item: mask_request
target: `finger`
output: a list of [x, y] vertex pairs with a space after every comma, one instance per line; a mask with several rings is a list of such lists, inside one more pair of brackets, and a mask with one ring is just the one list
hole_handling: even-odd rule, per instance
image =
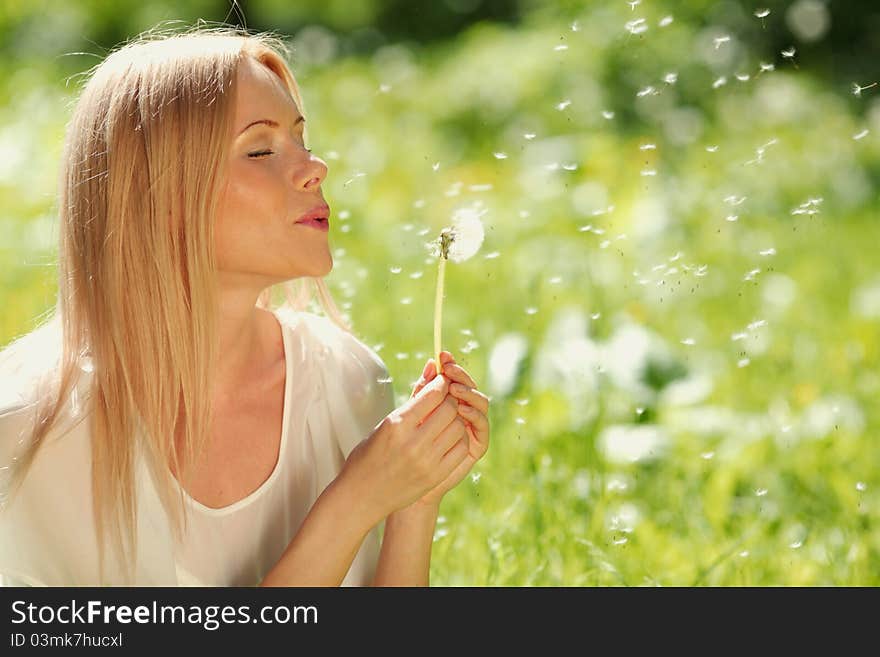
[[[426, 363], [420, 378], [418, 381], [423, 385], [433, 379], [436, 375], [436, 366], [434, 358], [430, 358]], [[440, 359], [444, 368], [446, 363], [455, 363], [454, 359], [449, 352], [443, 351], [441, 354]]]
[[440, 480], [441, 482], [458, 467], [469, 455], [469, 451], [467, 439], [461, 439], [450, 448], [443, 457], [440, 462], [440, 470], [443, 476]]
[[416, 427], [418, 433], [415, 440], [426, 440], [430, 443], [439, 434], [458, 416], [456, 399], [450, 395], [446, 395], [445, 399], [439, 404], [422, 417]]
[[484, 414], [488, 413], [489, 404], [490, 400], [489, 397], [477, 390], [470, 388], [459, 383], [451, 383], [449, 387], [449, 394], [460, 400], [461, 400], [478, 409]]
[[448, 378], [442, 374], [430, 381], [400, 407], [399, 412], [400, 417], [412, 426], [416, 426], [448, 397]]
[[475, 431], [475, 437], [482, 446], [488, 443], [489, 431], [490, 428], [487, 416], [474, 407], [463, 404], [459, 404], [458, 413], [471, 424]]
[[477, 388], [478, 386], [467, 372], [458, 365], [453, 362], [443, 366], [443, 374], [453, 380], [473, 388]]
[[453, 419], [434, 440], [434, 453], [436, 458], [440, 459], [459, 441], [468, 436], [466, 429], [467, 429], [465, 420], [460, 416], [456, 415]]

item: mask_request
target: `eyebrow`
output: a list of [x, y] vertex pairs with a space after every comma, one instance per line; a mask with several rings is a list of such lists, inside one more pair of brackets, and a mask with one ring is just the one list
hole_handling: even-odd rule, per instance
[[[271, 119], [261, 119], [254, 121], [249, 124], [239, 132], [239, 136], [250, 128], [257, 125], [264, 124], [269, 126], [275, 128], [279, 127], [279, 123]], [[305, 123], [305, 117], [301, 115], [294, 121], [293, 125], [294, 127], [300, 123]]]

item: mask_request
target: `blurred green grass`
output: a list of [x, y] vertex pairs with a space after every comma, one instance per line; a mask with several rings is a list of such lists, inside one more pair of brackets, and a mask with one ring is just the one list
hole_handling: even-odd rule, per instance
[[[486, 241], [474, 259], [447, 267], [443, 343], [492, 398], [492, 447], [473, 475], [443, 501], [430, 577], [434, 585], [878, 585], [880, 577], [877, 417], [880, 293], [876, 267], [880, 113], [877, 93], [854, 97], [849, 79], [829, 84], [781, 57], [734, 44], [736, 55], [719, 64], [703, 46], [710, 28], [680, 19], [661, 29], [662, 6], [631, 9], [623, 2], [566, 15], [537, 10], [516, 27], [481, 24], [430, 48], [395, 45], [322, 64], [292, 63], [304, 92], [313, 148], [331, 167], [324, 191], [337, 217], [330, 232], [336, 266], [327, 281], [361, 337], [385, 359], [401, 404], [431, 351], [436, 264], [424, 248], [461, 204], [485, 203]], [[17, 153], [1, 184], [0, 345], [26, 330], [54, 303], [53, 178], [71, 90], [50, 78], [6, 103], [0, 151]], [[623, 27], [636, 16], [645, 16], [649, 30], [636, 36]], [[523, 338], [523, 355], [501, 349], [510, 335]], [[52, 97], [51, 111], [35, 119], [30, 110]], [[776, 70], [758, 72], [770, 60]]]

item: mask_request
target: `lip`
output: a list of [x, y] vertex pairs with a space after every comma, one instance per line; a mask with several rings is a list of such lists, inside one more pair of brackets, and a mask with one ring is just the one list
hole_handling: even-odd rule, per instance
[[313, 208], [299, 217], [296, 223], [302, 223], [321, 218], [325, 219], [327, 224], [329, 224], [330, 210], [329, 206], [326, 203]]

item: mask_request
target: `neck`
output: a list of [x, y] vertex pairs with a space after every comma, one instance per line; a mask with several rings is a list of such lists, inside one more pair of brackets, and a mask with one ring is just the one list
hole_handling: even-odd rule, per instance
[[247, 384], [261, 379], [283, 356], [283, 347], [277, 321], [269, 312], [256, 307], [256, 302], [259, 292], [221, 289], [218, 329], [219, 344], [212, 395], [216, 401], [232, 398]]

